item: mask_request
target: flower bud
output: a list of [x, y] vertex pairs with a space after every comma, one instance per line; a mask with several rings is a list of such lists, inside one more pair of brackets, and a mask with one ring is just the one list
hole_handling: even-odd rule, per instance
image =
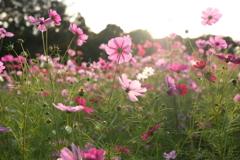
[[21, 44], [25, 42], [24, 41], [23, 39], [18, 39], [17, 42]]
[[13, 44], [8, 44], [10, 45], [5, 46], [6, 50], [10, 51], [14, 49], [14, 48]]
[[29, 55], [25, 52], [22, 52], [21, 55], [25, 58], [29, 57], [27, 56]]
[[116, 107], [116, 108], [119, 112], [122, 108], [120, 105]]

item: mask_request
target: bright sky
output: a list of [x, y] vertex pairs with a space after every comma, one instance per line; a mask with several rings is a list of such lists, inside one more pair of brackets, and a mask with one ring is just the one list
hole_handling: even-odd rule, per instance
[[[197, 37], [206, 34], [212, 34], [232, 37], [235, 40], [240, 40], [240, 23], [239, 18], [240, 12], [239, 10], [240, 0], [66, 0], [66, 4], [69, 4], [67, 11], [70, 14], [74, 12], [80, 12], [83, 17], [85, 18], [86, 24], [93, 32], [98, 33], [104, 29], [105, 29], [107, 24], [115, 24], [121, 27], [126, 33], [138, 29], [145, 29], [149, 31], [154, 38], [162, 38], [169, 35], [172, 32], [182, 36], [182, 37], [186, 37], [185, 30], [189, 30], [188, 37]], [[222, 18], [217, 23], [210, 26], [202, 26], [201, 21], [202, 11], [205, 11], [208, 7], [217, 8], [222, 15]]]

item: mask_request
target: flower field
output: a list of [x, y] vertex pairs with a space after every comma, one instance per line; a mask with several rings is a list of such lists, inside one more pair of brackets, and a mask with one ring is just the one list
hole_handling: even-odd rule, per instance
[[[109, 39], [108, 43], [99, 46], [104, 56], [95, 61], [84, 62], [80, 60], [81, 54], [71, 47], [74, 43], [80, 46], [88, 42], [88, 35], [84, 34], [82, 29], [75, 24], [69, 24], [69, 34], [73, 37], [65, 51], [60, 55], [57, 47], [49, 49], [47, 38], [47, 30], [50, 25], [61, 25], [61, 17], [55, 10], [49, 9], [49, 18], [43, 18], [28, 17], [29, 22], [37, 27], [42, 36], [42, 43], [43, 49], [42, 53], [36, 53], [36, 58], [31, 58], [28, 52], [24, 47], [24, 40], [20, 39], [14, 44], [1, 45], [1, 49], [7, 49], [10, 53], [1, 57], [0, 66], [0, 154], [0, 159], [7, 160], [93, 160], [159, 160], [163, 159], [196, 160], [233, 160], [240, 159], [240, 145], [239, 141], [240, 127], [240, 101], [239, 74], [240, 54], [238, 48], [234, 48], [234, 53], [227, 52], [233, 47], [220, 36], [213, 36], [206, 40], [198, 39], [194, 45], [190, 41], [182, 42], [175, 40], [176, 34], [172, 33], [167, 39], [168, 48], [163, 48], [160, 43], [147, 41], [140, 44], [133, 44], [130, 35]], [[202, 25], [214, 25], [223, 16], [217, 9], [209, 8], [202, 12]], [[13, 37], [14, 33], [8, 32], [5, 28], [0, 28], [0, 39]], [[20, 45], [23, 51], [19, 52], [14, 49], [14, 45]], [[186, 45], [191, 46], [192, 53], [186, 52]], [[151, 54], [145, 53], [151, 49]]]

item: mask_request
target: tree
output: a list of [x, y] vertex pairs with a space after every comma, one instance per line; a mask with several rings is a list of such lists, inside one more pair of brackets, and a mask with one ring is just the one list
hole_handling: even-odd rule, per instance
[[136, 44], [146, 43], [144, 42], [147, 40], [152, 41], [153, 39], [150, 33], [146, 30], [138, 29], [139, 30], [131, 31], [129, 34], [132, 39], [132, 42]]
[[[56, 10], [59, 15], [61, 16], [62, 20], [60, 26], [49, 27], [48, 31], [49, 43], [50, 46], [59, 45], [60, 50], [62, 50], [62, 54], [66, 49], [70, 41], [73, 36], [69, 30], [69, 26], [70, 24], [69, 19], [72, 18], [65, 13], [66, 6], [63, 2], [55, 0], [30, 0], [32, 1], [26, 0], [0, 0], [0, 27], [6, 28], [7, 31], [14, 33], [15, 36], [10, 39], [8, 38], [4, 38], [3, 46], [11, 41], [12, 43], [17, 41], [17, 39], [24, 39], [25, 41], [23, 45], [31, 54], [33, 56], [37, 53], [43, 53], [43, 47], [42, 40], [41, 36], [42, 36], [40, 31], [38, 31], [37, 26], [30, 25], [30, 23], [27, 19], [30, 15], [36, 18], [43, 17], [48, 18], [48, 10], [51, 9]], [[78, 14], [74, 23], [79, 24], [84, 31], [85, 32], [89, 31], [87, 26], [86, 26], [84, 18], [79, 14]], [[18, 44], [14, 44], [15, 50], [19, 53], [23, 52]], [[8, 54], [6, 50], [2, 50], [1, 56], [2, 55]]]

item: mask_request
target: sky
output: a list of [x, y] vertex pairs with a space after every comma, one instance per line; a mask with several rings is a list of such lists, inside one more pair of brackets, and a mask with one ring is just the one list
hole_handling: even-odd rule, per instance
[[[66, 0], [65, 2], [68, 6], [67, 13], [69, 14], [80, 13], [85, 19], [86, 24], [93, 32], [98, 33], [106, 28], [107, 24], [115, 24], [122, 28], [125, 33], [139, 29], [148, 30], [154, 38], [162, 38], [169, 35], [171, 33], [175, 33], [183, 37], [188, 37], [193, 38], [198, 37], [204, 34], [211, 34], [223, 36], [229, 36], [236, 40], [240, 40], [240, 23], [239, 18], [240, 12], [239, 8], [240, 0]], [[208, 7], [217, 8], [222, 15], [219, 21], [211, 26], [204, 26], [201, 24], [202, 18], [202, 11], [205, 11]], [[186, 29], [190, 32], [188, 34], [184, 33]]]

